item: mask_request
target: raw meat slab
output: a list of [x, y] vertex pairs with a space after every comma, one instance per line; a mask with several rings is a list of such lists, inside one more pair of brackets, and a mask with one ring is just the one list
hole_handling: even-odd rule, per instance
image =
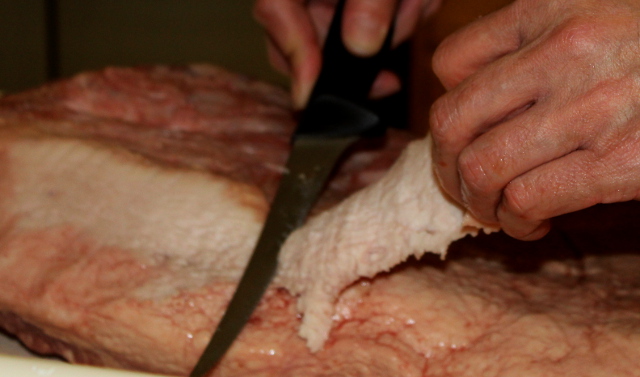
[[[188, 374], [218, 321], [256, 238], [280, 174], [294, 120], [284, 91], [210, 66], [182, 67], [112, 68], [79, 76], [0, 100], [0, 324], [36, 352], [59, 355], [73, 362], [182, 375]], [[640, 367], [640, 246], [637, 241], [640, 209], [636, 202], [598, 207], [559, 219], [553, 232], [543, 240], [530, 243], [517, 242], [499, 234], [463, 239], [452, 244], [445, 261], [434, 255], [409, 260], [391, 270], [357, 280], [343, 291], [336, 287], [328, 337], [318, 352], [311, 352], [298, 333], [303, 317], [297, 309], [298, 298], [276, 284], [270, 289], [249, 324], [213, 375], [220, 376], [589, 376], [634, 376]], [[410, 138], [394, 131], [380, 150], [365, 148], [346, 160], [315, 212], [331, 214], [346, 205], [335, 205], [356, 190], [384, 181], [383, 175]], [[332, 266], [324, 265], [328, 274], [317, 277], [331, 282]], [[280, 275], [283, 280], [297, 271], [284, 268]], [[453, 227], [452, 232], [461, 237], [465, 230]]]

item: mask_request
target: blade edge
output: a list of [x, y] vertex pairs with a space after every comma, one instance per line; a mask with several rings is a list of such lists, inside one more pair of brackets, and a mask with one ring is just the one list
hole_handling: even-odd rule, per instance
[[283, 176], [274, 200], [255, 248], [229, 304], [212, 337], [189, 377], [203, 377], [212, 369], [225, 354], [250, 318], [274, 276], [277, 268], [277, 258], [281, 247], [288, 235], [304, 221], [324, 186], [337, 161], [346, 149], [359, 138], [352, 136], [341, 138], [328, 139], [308, 138], [300, 138], [294, 141], [292, 150], [287, 163], [287, 171]]

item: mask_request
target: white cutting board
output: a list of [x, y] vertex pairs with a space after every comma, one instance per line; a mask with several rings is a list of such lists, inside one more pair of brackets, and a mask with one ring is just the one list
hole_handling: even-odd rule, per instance
[[16, 341], [0, 333], [0, 376], [3, 377], [157, 377], [161, 375], [156, 375], [93, 367], [73, 365], [56, 359], [43, 358], [35, 356], [29, 352]]

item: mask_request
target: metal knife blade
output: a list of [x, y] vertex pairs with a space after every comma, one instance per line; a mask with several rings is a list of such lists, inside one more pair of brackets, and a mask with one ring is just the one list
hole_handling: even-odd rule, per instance
[[282, 244], [290, 232], [301, 224], [304, 220], [332, 169], [335, 162], [349, 145], [355, 141], [357, 137], [345, 137], [328, 141], [309, 138], [296, 140], [287, 164], [287, 171], [282, 178], [282, 182], [272, 204], [273, 210], [269, 212], [265, 225], [254, 252], [232, 299], [207, 348], [190, 377], [204, 376], [209, 370], [224, 354], [231, 345], [255, 309], [275, 273], [277, 265], [277, 255]]
[[[255, 249], [224, 315], [219, 324], [202, 356], [189, 377], [200, 377], [205, 375], [217, 362], [231, 345], [250, 317], [276, 272], [278, 253], [287, 236], [305, 220], [339, 158], [347, 148], [361, 137], [356, 134], [328, 137], [320, 137], [303, 135], [296, 138], [286, 165], [286, 170], [282, 178]], [[320, 122], [326, 129], [343, 130], [348, 126], [366, 130], [376, 126], [380, 121], [375, 114], [346, 102], [330, 98], [318, 100], [312, 112], [317, 114], [310, 118], [312, 122]]]
[[290, 233], [303, 223], [325, 184], [336, 163], [347, 148], [363, 136], [380, 134], [384, 129], [376, 114], [362, 106], [373, 82], [382, 65], [382, 57], [390, 48], [391, 30], [381, 51], [373, 57], [361, 58], [351, 55], [342, 44], [341, 23], [344, 0], [339, 0], [323, 52], [323, 67], [307, 107], [302, 115], [300, 123], [293, 137], [292, 149], [286, 165], [286, 169], [254, 251], [232, 298], [208, 345], [189, 377], [203, 377], [217, 364], [248, 321], [276, 272], [278, 254], [282, 245]]

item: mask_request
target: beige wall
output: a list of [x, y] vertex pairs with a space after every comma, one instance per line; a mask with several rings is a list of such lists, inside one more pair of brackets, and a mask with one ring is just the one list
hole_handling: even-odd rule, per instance
[[[250, 15], [253, 0], [59, 0], [60, 40], [60, 70], [64, 77], [83, 70], [94, 69], [109, 65], [164, 64], [183, 64], [191, 62], [209, 62], [283, 85], [287, 82], [267, 64], [262, 30]], [[44, 0], [0, 0], [0, 90], [15, 91], [39, 84], [45, 80], [46, 73], [44, 11]]]

